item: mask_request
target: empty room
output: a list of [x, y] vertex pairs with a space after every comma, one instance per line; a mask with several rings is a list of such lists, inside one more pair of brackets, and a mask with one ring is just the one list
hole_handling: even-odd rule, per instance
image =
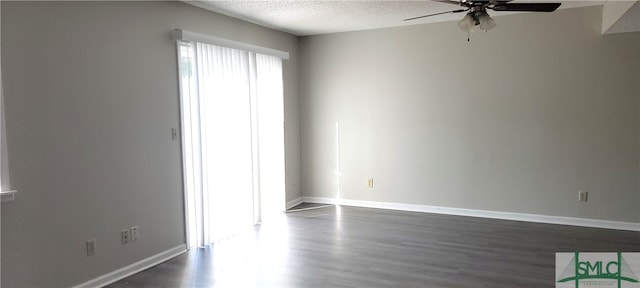
[[640, 1], [436, 0], [404, 1], [4, 1], [0, 1], [0, 180], [0, 287], [640, 287]]

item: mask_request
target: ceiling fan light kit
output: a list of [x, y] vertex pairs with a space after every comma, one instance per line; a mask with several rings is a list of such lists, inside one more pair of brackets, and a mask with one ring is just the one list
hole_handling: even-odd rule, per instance
[[462, 31], [466, 32], [470, 32], [473, 28], [475, 25], [475, 21], [473, 15], [472, 17], [472, 13], [468, 13], [458, 22], [458, 26]]
[[487, 31], [492, 29], [497, 26], [494, 20], [490, 17], [486, 11], [479, 12], [471, 12], [467, 13], [463, 19], [458, 22], [458, 26], [462, 31], [467, 32], [471, 32], [474, 27], [478, 25], [481, 30]]
[[497, 25], [493, 19], [486, 13], [484, 13], [478, 17], [479, 22], [479, 26], [481, 30], [487, 31], [492, 29], [496, 27]]
[[479, 26], [480, 29], [486, 31], [493, 29], [497, 25], [487, 12], [487, 9], [499, 12], [506, 11], [529, 12], [554, 12], [562, 3], [549, 3], [545, 2], [535, 3], [508, 3], [514, 0], [460, 0], [456, 1], [452, 0], [431, 0], [434, 1], [457, 5], [467, 8], [426, 15], [406, 19], [403, 21], [408, 21], [438, 15], [464, 12], [468, 12], [458, 23], [458, 27], [463, 31], [468, 33], [472, 31], [475, 26]]

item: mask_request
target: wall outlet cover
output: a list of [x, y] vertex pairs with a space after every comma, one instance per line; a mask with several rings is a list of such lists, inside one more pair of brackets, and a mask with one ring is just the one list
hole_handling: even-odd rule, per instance
[[126, 229], [121, 231], [121, 244], [128, 244], [130, 241], [130, 233], [129, 229]]
[[130, 234], [131, 236], [131, 241], [135, 241], [139, 240], [139, 226], [134, 226], [130, 228], [131, 232]]

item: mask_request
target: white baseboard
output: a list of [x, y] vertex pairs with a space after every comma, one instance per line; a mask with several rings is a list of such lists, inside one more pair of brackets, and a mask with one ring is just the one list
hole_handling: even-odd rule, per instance
[[372, 208], [386, 209], [417, 212], [421, 212], [465, 216], [497, 219], [544, 223], [599, 228], [633, 231], [640, 231], [640, 223], [612, 221], [606, 220], [579, 218], [542, 215], [521, 213], [481, 210], [433, 206], [409, 204], [384, 202], [367, 201], [346, 199], [341, 199], [318, 197], [302, 197], [303, 202], [323, 203]]
[[85, 288], [102, 287], [111, 284], [115, 282], [159, 264], [183, 253], [187, 251], [185, 243], [178, 246], [139, 261], [130, 265], [111, 272], [91, 280], [75, 286], [72, 288]]
[[299, 197], [295, 199], [286, 203], [286, 210], [288, 210], [302, 203], [303, 201], [303, 197]]
[[[312, 197], [304, 196], [300, 198], [302, 198], [302, 202], [318, 203], [325, 204], [331, 204], [335, 205], [338, 204], [338, 199], [334, 198], [316, 197]], [[358, 205], [347, 205], [350, 206], [360, 206]], [[361, 207], [366, 207], [364, 206], [363, 206]]]

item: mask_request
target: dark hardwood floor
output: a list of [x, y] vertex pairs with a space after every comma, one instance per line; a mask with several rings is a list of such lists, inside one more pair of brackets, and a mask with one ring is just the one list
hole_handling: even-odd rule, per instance
[[108, 286], [113, 288], [122, 287], [526, 287], [555, 287], [555, 252], [592, 251], [640, 252], [640, 232], [634, 232], [445, 215], [341, 206], [331, 206], [286, 214], [276, 223], [267, 223], [206, 249], [195, 249], [169, 261]]

